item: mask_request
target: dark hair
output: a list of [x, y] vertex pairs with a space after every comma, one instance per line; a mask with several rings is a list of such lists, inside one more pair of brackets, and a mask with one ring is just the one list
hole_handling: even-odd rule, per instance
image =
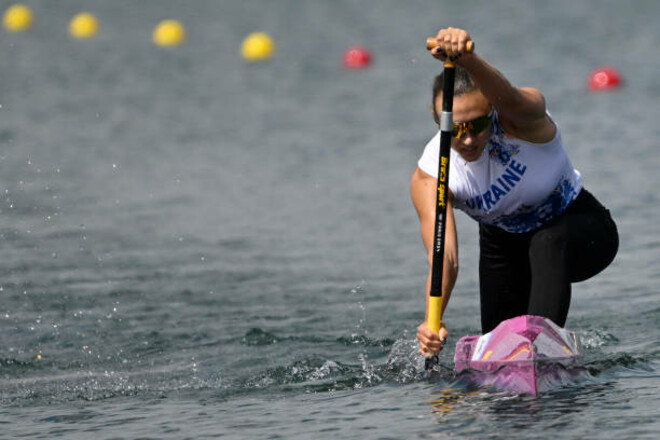
[[[478, 88], [466, 70], [459, 66], [455, 66], [454, 92], [454, 96], [459, 96], [477, 90]], [[444, 77], [443, 72], [436, 76], [433, 83], [432, 105], [434, 118], [438, 124], [439, 122], [435, 106], [436, 98], [443, 92], [443, 79]]]

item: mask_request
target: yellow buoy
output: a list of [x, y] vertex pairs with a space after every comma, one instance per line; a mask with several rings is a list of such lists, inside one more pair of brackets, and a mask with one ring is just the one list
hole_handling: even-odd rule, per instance
[[185, 40], [185, 30], [182, 24], [175, 20], [163, 20], [153, 31], [153, 42], [159, 46], [171, 47], [180, 45]]
[[98, 33], [99, 26], [96, 18], [93, 14], [84, 12], [85, 13], [80, 13], [74, 16], [70, 22], [69, 27], [69, 32], [72, 37], [79, 39], [85, 39], [93, 37]]
[[275, 48], [274, 42], [268, 34], [260, 32], [250, 34], [243, 42], [241, 49], [241, 54], [244, 59], [248, 61], [261, 61], [269, 58], [273, 55]]
[[32, 13], [30, 9], [26, 6], [21, 4], [14, 4], [6, 10], [3, 19], [3, 24], [6, 30], [10, 32], [19, 32], [24, 31], [30, 28], [33, 20]]

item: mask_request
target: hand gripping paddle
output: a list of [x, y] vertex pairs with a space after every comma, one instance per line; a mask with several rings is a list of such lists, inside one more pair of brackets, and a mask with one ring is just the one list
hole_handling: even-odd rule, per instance
[[[440, 330], [442, 323], [442, 287], [444, 260], [445, 237], [447, 210], [449, 166], [453, 121], [453, 107], [455, 63], [448, 57], [444, 63], [442, 112], [440, 120], [440, 149], [437, 185], [437, 196], [432, 271], [427, 324], [430, 330], [436, 333]], [[425, 359], [425, 370], [430, 373], [439, 362], [437, 353]], [[436, 38], [427, 38], [426, 46], [429, 51], [438, 46]], [[466, 52], [471, 53], [474, 49], [474, 44], [470, 39], [466, 46]]]

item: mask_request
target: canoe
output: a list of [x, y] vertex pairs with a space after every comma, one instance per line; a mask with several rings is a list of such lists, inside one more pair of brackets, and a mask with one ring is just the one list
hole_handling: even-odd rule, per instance
[[457, 342], [454, 361], [456, 370], [460, 377], [483, 386], [489, 386], [521, 394], [534, 395], [574, 379], [575, 375], [571, 368], [578, 366], [581, 358], [581, 348], [578, 338], [574, 332], [561, 328], [549, 319], [538, 316], [523, 315], [502, 322], [491, 332], [481, 335], [463, 337]]

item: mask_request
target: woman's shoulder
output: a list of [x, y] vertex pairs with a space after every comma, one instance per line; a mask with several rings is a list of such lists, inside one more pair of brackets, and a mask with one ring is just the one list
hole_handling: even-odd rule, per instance
[[506, 120], [503, 121], [500, 115], [495, 110], [493, 113], [493, 128], [491, 134], [491, 138], [518, 140], [523, 141], [530, 144], [541, 145], [549, 144], [555, 141], [560, 135], [559, 127], [554, 120], [549, 112], [546, 110], [544, 118], [528, 125], [524, 130], [517, 130], [509, 125]]

